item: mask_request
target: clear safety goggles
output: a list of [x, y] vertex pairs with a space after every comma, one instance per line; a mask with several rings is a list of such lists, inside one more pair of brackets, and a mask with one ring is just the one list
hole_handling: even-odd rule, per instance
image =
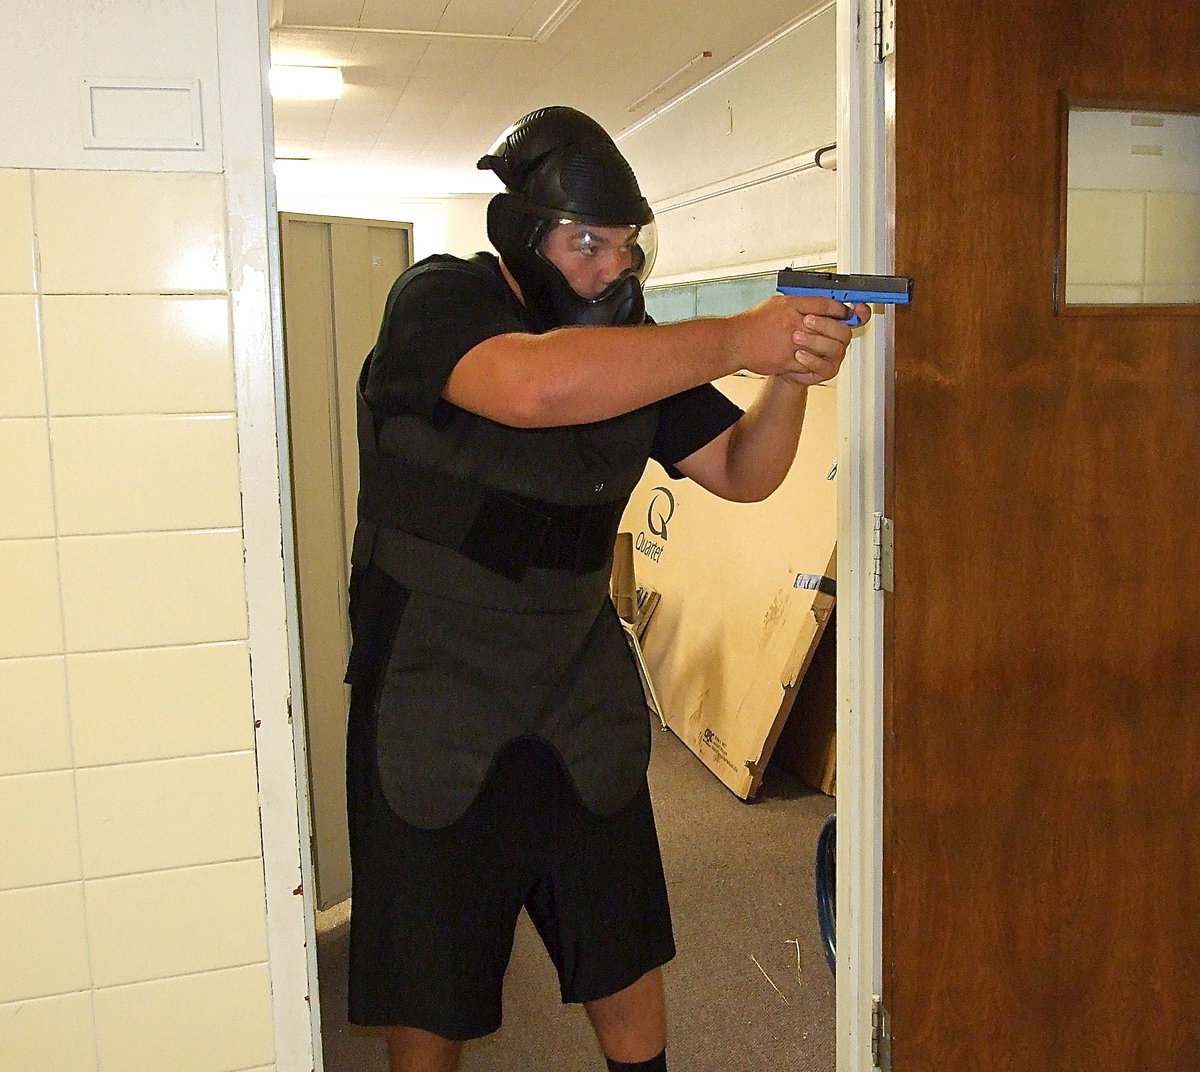
[[[560, 216], [553, 219], [550, 226], [554, 229], [566, 229], [556, 237], [564, 242], [568, 251], [590, 257], [618, 257], [629, 262], [629, 268], [639, 281], [644, 284], [652, 269], [657, 255], [657, 229], [653, 220], [644, 225], [601, 225]], [[543, 239], [541, 248], [544, 253], [548, 233]]]

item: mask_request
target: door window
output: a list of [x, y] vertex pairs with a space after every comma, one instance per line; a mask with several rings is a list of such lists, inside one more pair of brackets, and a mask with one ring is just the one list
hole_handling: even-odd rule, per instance
[[1200, 113], [1071, 103], [1065, 110], [1066, 123], [1065, 268], [1059, 283], [1059, 310], [1104, 312], [1104, 307], [1146, 305], [1200, 313]]

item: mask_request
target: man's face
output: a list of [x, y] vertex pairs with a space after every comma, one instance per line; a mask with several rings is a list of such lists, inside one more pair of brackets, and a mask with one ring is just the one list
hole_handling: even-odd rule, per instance
[[639, 228], [630, 225], [604, 226], [565, 221], [553, 225], [542, 242], [541, 253], [557, 267], [577, 295], [588, 300], [596, 299], [615, 279], [631, 268]]

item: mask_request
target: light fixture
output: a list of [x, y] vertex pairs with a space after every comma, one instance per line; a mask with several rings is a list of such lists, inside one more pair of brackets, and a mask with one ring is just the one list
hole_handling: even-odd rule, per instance
[[315, 66], [274, 65], [270, 68], [269, 79], [272, 97], [279, 99], [306, 100], [326, 100], [339, 98], [342, 94], [344, 86], [341, 67]]

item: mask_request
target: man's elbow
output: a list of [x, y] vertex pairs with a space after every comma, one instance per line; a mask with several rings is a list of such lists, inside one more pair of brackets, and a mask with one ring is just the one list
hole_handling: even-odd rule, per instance
[[490, 405], [495, 406], [496, 414], [491, 419], [515, 428], [532, 429], [551, 427], [561, 423], [563, 389], [553, 376], [547, 376], [536, 362], [503, 362], [494, 367], [494, 375], [485, 389]]
[[732, 493], [724, 496], [731, 501], [748, 504], [758, 503], [766, 500], [778, 489], [783, 481], [767, 482], [757, 480], [743, 482], [732, 489]]
[[756, 471], [738, 473], [727, 469], [719, 474], [708, 474], [701, 471], [686, 472], [684, 474], [713, 494], [727, 501], [743, 504], [753, 504], [766, 500], [782, 485], [783, 477], [776, 479]]
[[492, 419], [511, 427], [525, 429], [545, 428], [554, 425], [552, 393], [536, 382], [525, 381], [511, 385], [504, 395], [500, 405], [502, 415]]
[[548, 427], [553, 406], [553, 391], [544, 378], [535, 375], [530, 363], [520, 359], [509, 350], [485, 343], [471, 351], [458, 362], [445, 386], [445, 398], [457, 406], [499, 424], [516, 428]]

